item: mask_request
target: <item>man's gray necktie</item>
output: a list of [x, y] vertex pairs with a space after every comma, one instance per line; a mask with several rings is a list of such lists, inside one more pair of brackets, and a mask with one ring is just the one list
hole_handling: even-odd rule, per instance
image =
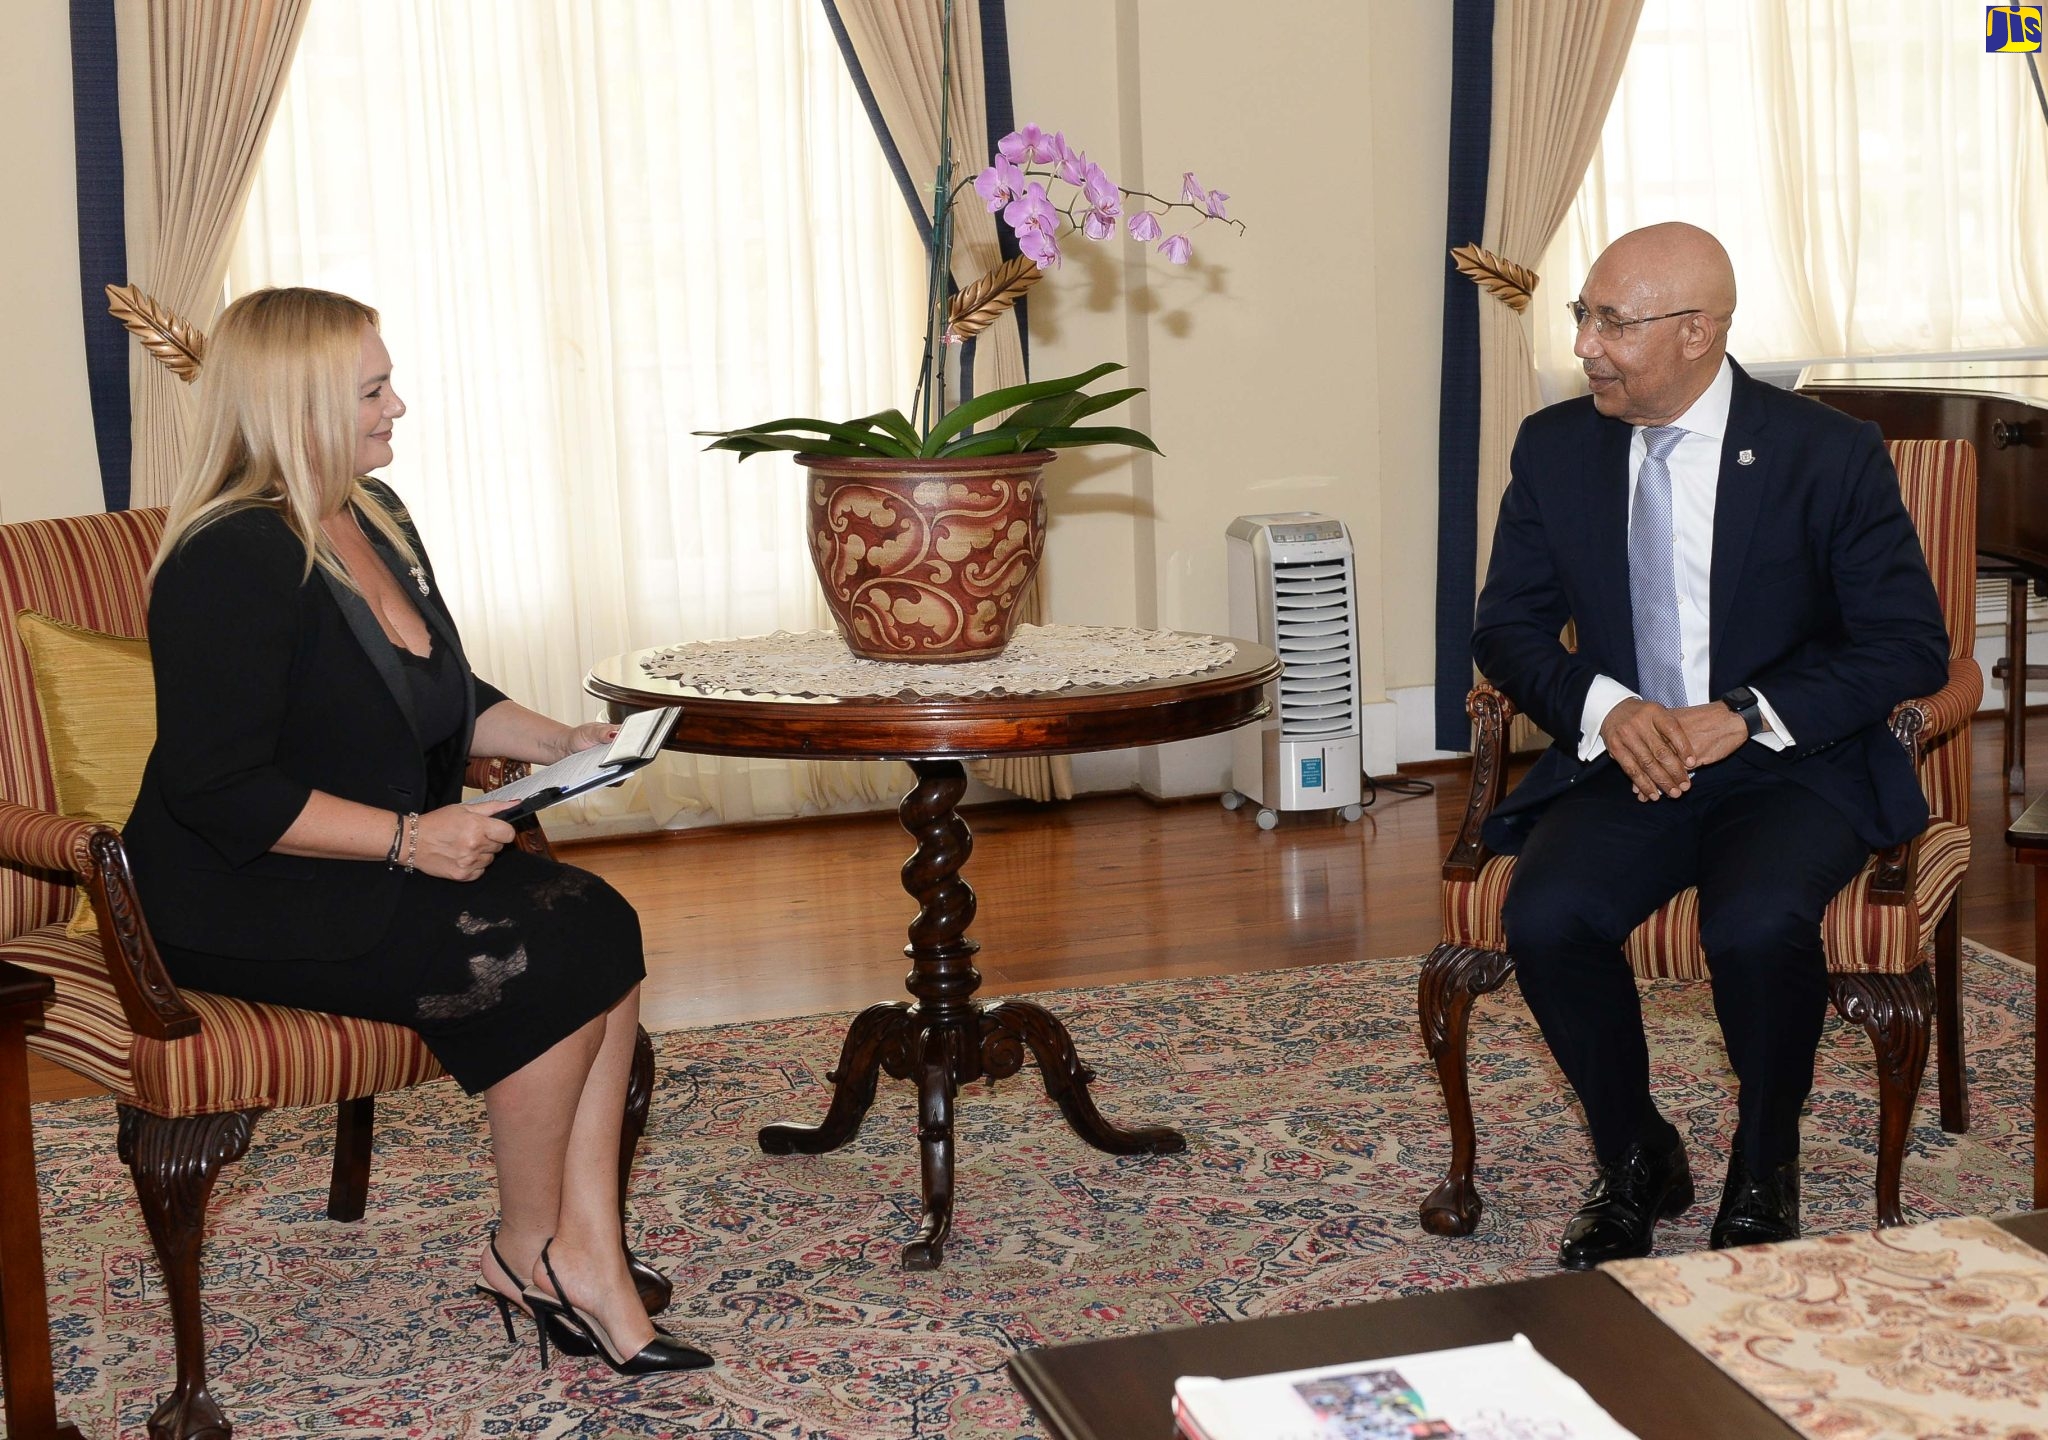
[[1666, 459], [1686, 432], [1677, 426], [1645, 429], [1646, 455], [1639, 470], [1631, 515], [1628, 541], [1631, 607], [1638, 671], [1637, 692], [1647, 699], [1673, 709], [1687, 704], [1676, 585], [1676, 560], [1673, 527], [1672, 479]]

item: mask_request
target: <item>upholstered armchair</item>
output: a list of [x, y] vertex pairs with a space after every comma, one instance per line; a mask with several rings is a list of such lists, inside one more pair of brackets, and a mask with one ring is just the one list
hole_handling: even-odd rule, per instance
[[[1927, 829], [1906, 844], [1878, 854], [1831, 903], [1822, 921], [1832, 1003], [1845, 1020], [1862, 1026], [1874, 1046], [1879, 1104], [1876, 1196], [1879, 1225], [1901, 1224], [1900, 1182], [1903, 1153], [1933, 1031], [1939, 1036], [1938, 1083], [1942, 1128], [1960, 1134], [1968, 1123], [1959, 1003], [1959, 942], [1954, 899], [1969, 861], [1970, 720], [1982, 696], [1982, 675], [1973, 657], [1977, 457], [1967, 441], [1896, 441], [1888, 446], [1939, 595], [1950, 638], [1949, 683], [1937, 694], [1898, 705], [1891, 718], [1892, 733], [1913, 759], [1933, 813]], [[1503, 986], [1515, 968], [1505, 940], [1500, 911], [1515, 861], [1484, 849], [1480, 827], [1504, 793], [1512, 703], [1483, 680], [1467, 697], [1473, 724], [1473, 773], [1466, 813], [1442, 871], [1443, 939], [1424, 962], [1417, 991], [1421, 1030], [1444, 1091], [1453, 1146], [1448, 1172], [1420, 1206], [1423, 1228], [1442, 1235], [1471, 1234], [1483, 1207], [1473, 1176], [1476, 1144], [1467, 1070], [1468, 1026], [1475, 998]], [[1626, 941], [1625, 953], [1639, 978], [1709, 979], [1699, 937], [1696, 891], [1684, 891], [1641, 925]]]
[[[50, 977], [56, 988], [33, 1049], [111, 1090], [117, 1100], [119, 1156], [131, 1169], [143, 1215], [165, 1275], [177, 1352], [175, 1386], [150, 1418], [151, 1437], [227, 1436], [231, 1429], [207, 1389], [199, 1265], [208, 1195], [219, 1170], [245, 1153], [256, 1118], [271, 1108], [336, 1105], [338, 1130], [327, 1211], [333, 1221], [357, 1221], [365, 1212], [375, 1095], [436, 1079], [442, 1072], [416, 1033], [400, 1027], [179, 990], [164, 971], [136, 896], [118, 828], [62, 814], [43, 712], [15, 617], [28, 610], [85, 630], [132, 638], [145, 635], [145, 575], [165, 520], [162, 509], [139, 510], [0, 526], [0, 957]], [[654, 1077], [651, 1045], [641, 1032], [621, 1127], [621, 1197], [644, 1123]], [[471, 784], [494, 785], [518, 772], [502, 761], [471, 763]], [[651, 1309], [667, 1305], [667, 1282], [635, 1268]], [[94, 930], [71, 924], [81, 885], [89, 892], [98, 919]], [[547, 853], [543, 832], [530, 821], [519, 836], [522, 847]]]

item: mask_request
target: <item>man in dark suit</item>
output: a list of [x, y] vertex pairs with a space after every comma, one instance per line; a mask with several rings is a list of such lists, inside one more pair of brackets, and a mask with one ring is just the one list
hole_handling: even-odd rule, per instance
[[[1797, 1235], [1799, 1126], [1827, 1001], [1820, 917], [1873, 851], [1917, 834], [1929, 813], [1907, 757], [1885, 727], [1894, 704], [1944, 684], [1948, 643], [1937, 598], [1878, 431], [1828, 408], [1752, 380], [1724, 354], [1736, 287], [1727, 254], [1709, 233], [1672, 223], [1625, 234], [1598, 259], [1572, 307], [1590, 393], [1531, 415], [1517, 438], [1474, 636], [1481, 671], [1556, 740], [1487, 823], [1486, 844], [1520, 858], [1505, 902], [1504, 927], [1526, 1000], [1587, 1114], [1600, 1176], [1565, 1231], [1559, 1263], [1573, 1269], [1650, 1251], [1655, 1222], [1692, 1205], [1693, 1180], [1679, 1135], [1653, 1105], [1637, 990], [1621, 947], [1628, 934], [1677, 892], [1696, 885], [1715, 1006], [1740, 1088], [1737, 1129], [1712, 1241], [1716, 1248]], [[1559, 639], [1567, 620], [1576, 623], [1575, 652]]]

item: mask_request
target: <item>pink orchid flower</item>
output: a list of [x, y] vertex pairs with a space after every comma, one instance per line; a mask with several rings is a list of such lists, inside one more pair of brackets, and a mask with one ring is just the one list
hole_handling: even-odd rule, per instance
[[1051, 204], [1043, 186], [1035, 181], [1030, 181], [1021, 193], [1006, 206], [1003, 212], [1004, 221], [1016, 232], [1021, 242], [1027, 232], [1038, 232], [1050, 237], [1057, 229], [1059, 213]]
[[1069, 184], [1078, 187], [1084, 184], [1089, 163], [1084, 153], [1070, 148], [1062, 132], [1055, 132], [1052, 138], [1053, 158], [1059, 178]]
[[1052, 235], [1044, 231], [1034, 229], [1017, 232], [1020, 252], [1034, 261], [1040, 270], [1055, 268], [1061, 264], [1061, 253]]
[[998, 212], [1022, 191], [1026, 183], [1023, 171], [1009, 160], [1000, 160], [979, 174], [974, 183], [975, 190], [984, 200], [990, 213]]
[[1137, 241], [1148, 243], [1158, 239], [1162, 233], [1158, 218], [1154, 213], [1140, 209], [1128, 218], [1127, 225], [1130, 236]]
[[1217, 190], [1209, 190], [1206, 197], [1206, 207], [1209, 214], [1213, 217], [1221, 219], [1227, 217], [1225, 205], [1229, 198], [1229, 193]]
[[1184, 265], [1189, 262], [1192, 252], [1192, 243], [1186, 234], [1177, 234], [1166, 239], [1159, 246], [1160, 251], [1171, 264]]
[[1019, 165], [1026, 163], [1049, 163], [1054, 159], [1055, 153], [1052, 139], [1036, 124], [1027, 124], [1001, 138], [997, 147], [1002, 156]]
[[1183, 186], [1180, 197], [1181, 201], [1201, 207], [1205, 205], [1207, 196], [1205, 190], [1194, 173], [1190, 171], [1183, 174]]

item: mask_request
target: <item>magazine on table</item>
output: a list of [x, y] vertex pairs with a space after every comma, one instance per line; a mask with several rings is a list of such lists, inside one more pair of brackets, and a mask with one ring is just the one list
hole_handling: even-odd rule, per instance
[[513, 823], [568, 798], [621, 780], [656, 757], [681, 715], [681, 706], [671, 706], [639, 711], [621, 723], [618, 734], [611, 744], [588, 747], [514, 782], [481, 795], [473, 804], [513, 801], [521, 802], [493, 817]]
[[1182, 1377], [1175, 1383], [1174, 1420], [1186, 1440], [1635, 1440], [1574, 1381], [1537, 1352], [1524, 1336], [1511, 1341], [1237, 1379]]

